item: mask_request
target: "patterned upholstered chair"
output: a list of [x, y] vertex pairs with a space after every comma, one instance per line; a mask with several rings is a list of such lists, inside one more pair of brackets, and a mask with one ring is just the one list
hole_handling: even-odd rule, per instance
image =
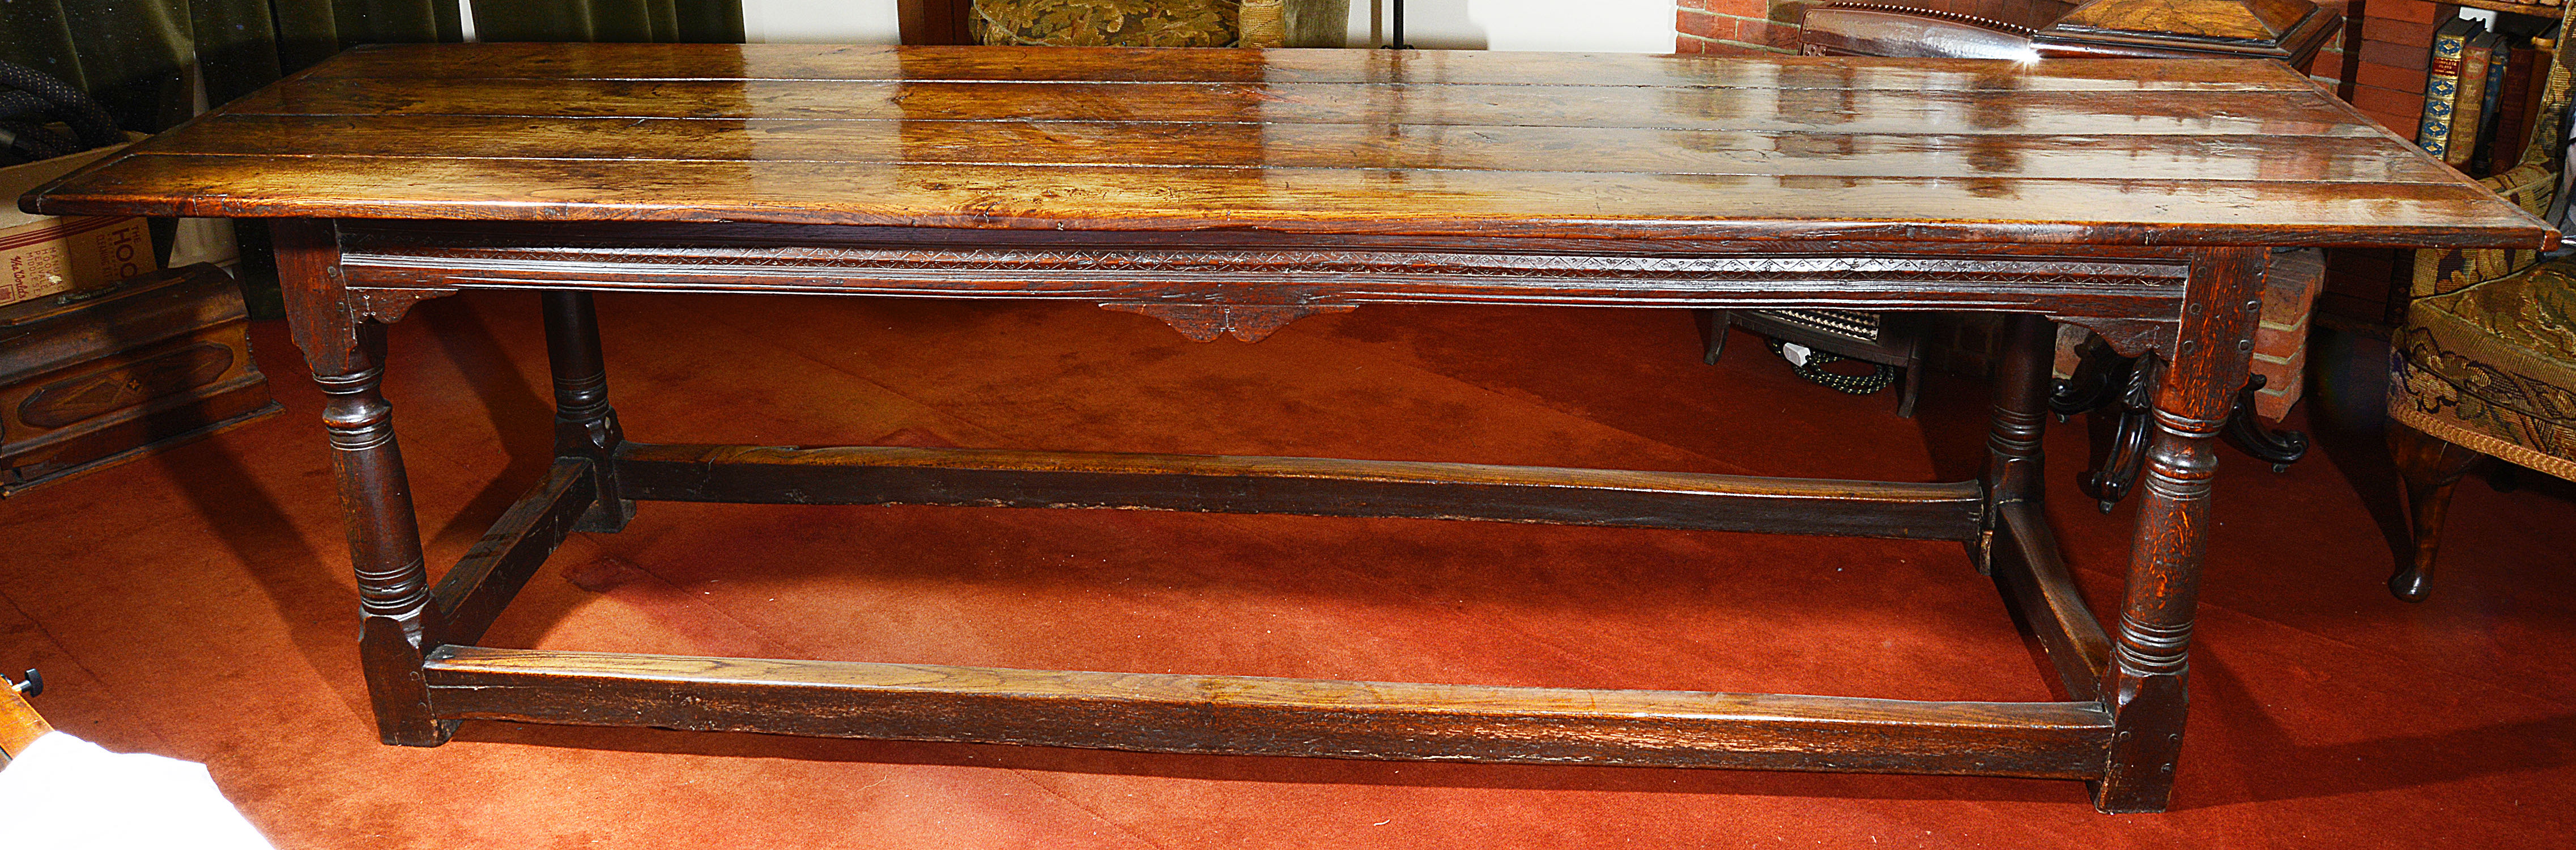
[[968, 26], [978, 41], [988, 45], [1174, 47], [1278, 47], [1286, 43], [1286, 15], [1284, 0], [975, 0]]
[[[2392, 593], [2413, 602], [2425, 598], [2450, 492], [2472, 463], [2484, 456], [2576, 480], [2576, 256], [2544, 262], [2532, 251], [2419, 251], [2406, 316], [2392, 338], [2392, 375], [2388, 403], [2390, 448], [2405, 482], [2414, 539], [2412, 559], [2402, 559], [2389, 583]], [[2540, 121], [2518, 167], [2483, 181], [2491, 188], [2537, 214], [2549, 210], [2564, 166], [2555, 145], [2570, 98], [2570, 71], [2563, 51], [2549, 70]], [[2576, 31], [2576, 13], [2563, 25]]]

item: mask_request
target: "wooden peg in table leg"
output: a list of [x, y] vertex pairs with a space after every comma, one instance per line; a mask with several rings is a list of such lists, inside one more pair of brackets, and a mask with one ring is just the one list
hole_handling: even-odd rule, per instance
[[576, 525], [578, 531], [615, 532], [623, 529], [634, 513], [633, 501], [623, 498], [612, 457], [623, 438], [616, 414], [607, 399], [605, 371], [592, 295], [585, 292], [550, 291], [543, 294], [544, 322], [557, 411], [555, 452], [558, 457], [581, 457], [591, 460], [597, 499]]
[[2183, 320], [2168, 365], [2156, 390], [2155, 427], [2142, 480], [2138, 525], [2110, 667], [2102, 691], [2114, 716], [2114, 735], [2105, 775], [2096, 788], [2096, 807], [2105, 812], [2152, 812], [2165, 810], [2174, 780], [2187, 711], [2188, 648], [2208, 527], [2208, 503], [2216, 466], [2216, 441], [2248, 370], [2266, 253], [2260, 249], [2226, 248], [2204, 250], [2192, 263]]
[[407, 478], [392, 423], [391, 409], [379, 389], [386, 349], [382, 324], [355, 319], [342, 283], [336, 234], [329, 222], [280, 220], [271, 227], [291, 332], [328, 399], [324, 413], [361, 602], [360, 650], [363, 668], [382, 740], [389, 745], [433, 746], [446, 742], [455, 724], [432, 717], [422, 665], [425, 652], [438, 643], [434, 633], [439, 616], [432, 603]]

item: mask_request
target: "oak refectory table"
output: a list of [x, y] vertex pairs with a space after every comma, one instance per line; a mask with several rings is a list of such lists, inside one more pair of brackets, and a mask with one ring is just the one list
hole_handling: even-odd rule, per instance
[[[1357, 51], [486, 44], [357, 48], [27, 195], [21, 205], [39, 213], [270, 218], [294, 337], [321, 385], [363, 611], [360, 648], [383, 741], [430, 747], [470, 718], [1203, 753], [2024, 776], [2091, 780], [2106, 812], [2164, 808], [2184, 724], [2188, 644], [2219, 428], [2246, 373], [2267, 249], [2309, 245], [2548, 247], [2557, 233], [2270, 61], [2005, 61]], [[618, 531], [648, 501], [1090, 507], [1507, 521], [1961, 540], [2044, 644], [2068, 702], [1922, 702], [1815, 696], [1351, 682], [540, 651], [475, 646], [504, 604], [569, 533]], [[825, 293], [900, 297], [1068, 299], [1159, 318], [1194, 338], [1256, 340], [1298, 317], [1376, 303], [1985, 310], [2013, 316], [1981, 480], [1899, 483], [1412, 462], [955, 449], [648, 444], [625, 439], [606, 397], [592, 291]], [[385, 324], [421, 299], [484, 288], [541, 289], [558, 411], [551, 473], [432, 587], [380, 378]], [[2160, 369], [2152, 448], [2116, 630], [2105, 631], [2078, 596], [2039, 507], [2049, 322], [2079, 324]]]

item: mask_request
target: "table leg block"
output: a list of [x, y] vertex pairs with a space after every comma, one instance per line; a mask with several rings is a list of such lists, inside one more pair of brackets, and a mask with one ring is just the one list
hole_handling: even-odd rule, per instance
[[556, 456], [586, 458], [597, 497], [590, 511], [582, 517], [579, 530], [589, 532], [620, 532], [633, 516], [633, 502], [624, 495], [611, 458], [624, 439], [616, 414], [607, 399], [607, 382], [592, 294], [575, 291], [545, 291], [541, 296], [556, 409]]
[[2262, 249], [2233, 248], [2205, 250], [2193, 263], [2181, 330], [2156, 393], [2155, 430], [2148, 452], [2138, 519], [2111, 668], [2105, 671], [2103, 694], [2117, 721], [2110, 763], [2096, 790], [2096, 807], [2107, 812], [2157, 812], [2165, 809], [2173, 783], [2187, 708], [2188, 649], [2208, 528], [2208, 503], [2217, 464], [2216, 441], [2247, 374], [2260, 307], [2259, 288], [2267, 256]]
[[272, 229], [283, 294], [292, 317], [289, 329], [328, 399], [323, 413], [361, 602], [360, 653], [382, 741], [389, 744], [432, 746], [445, 742], [455, 724], [430, 716], [427, 687], [421, 669], [428, 624], [439, 619], [428, 588], [417, 523], [389, 405], [379, 389], [386, 352], [383, 325], [354, 317], [341, 276], [336, 238], [329, 222], [283, 221]]

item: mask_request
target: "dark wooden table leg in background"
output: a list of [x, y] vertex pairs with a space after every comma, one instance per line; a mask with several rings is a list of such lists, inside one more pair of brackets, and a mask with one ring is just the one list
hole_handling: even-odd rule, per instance
[[597, 502], [583, 515], [574, 530], [588, 532], [617, 532], [633, 517], [634, 503], [622, 497], [612, 456], [624, 437], [613, 409], [607, 401], [605, 372], [592, 294], [578, 291], [547, 291], [542, 296], [545, 329], [557, 408], [555, 457], [577, 457], [590, 461]]
[[1990, 457], [1984, 476], [1987, 490], [1986, 534], [1974, 549], [1980, 571], [1993, 574], [1994, 547], [2000, 542], [1995, 526], [2002, 521], [2007, 504], [2039, 505], [2044, 491], [2042, 439], [2049, 410], [2046, 402], [2052, 385], [2049, 367], [2053, 353], [2054, 325], [2040, 314], [2011, 314], [2005, 322], [2002, 360], [1996, 374], [1989, 443]]
[[2216, 466], [2216, 441], [2247, 372], [2260, 305], [2259, 288], [2267, 252], [2258, 248], [2205, 249], [2193, 260], [2179, 338], [2156, 396], [2155, 422], [2112, 664], [2102, 689], [2115, 718], [2110, 767], [2097, 789], [2096, 807], [2107, 812], [2162, 812], [2170, 793], [2186, 715], [2187, 654], [2201, 563], [2206, 547], [2209, 497]]
[[383, 325], [355, 316], [343, 285], [335, 229], [329, 221], [279, 220], [272, 227], [281, 285], [290, 315], [290, 330], [328, 399], [324, 413], [362, 607], [360, 653], [382, 740], [389, 745], [434, 746], [447, 740], [456, 723], [434, 718], [422, 666], [426, 648], [437, 644], [432, 632], [439, 615], [432, 604], [413, 504], [388, 405], [379, 389], [385, 355]]

